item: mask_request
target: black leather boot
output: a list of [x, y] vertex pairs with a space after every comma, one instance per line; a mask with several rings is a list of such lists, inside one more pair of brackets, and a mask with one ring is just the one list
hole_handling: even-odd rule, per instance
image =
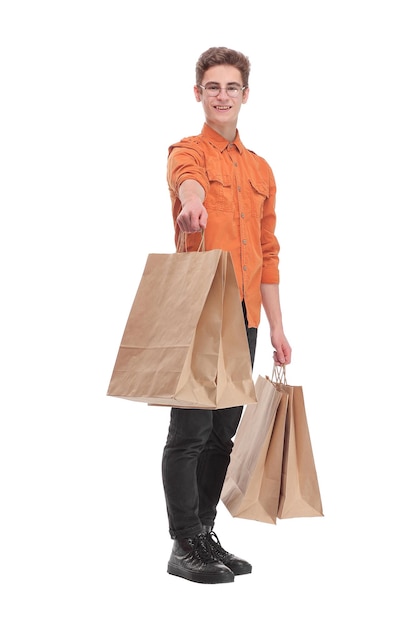
[[211, 526], [203, 526], [203, 532], [206, 534], [207, 540], [215, 557], [216, 557], [222, 562], [236, 575], [248, 574], [252, 572], [252, 565], [246, 561], [237, 557], [234, 555], [226, 551], [221, 545], [216, 533], [213, 531]]
[[175, 575], [197, 583], [205, 583], [210, 584], [232, 582], [234, 581], [234, 575], [230, 568], [227, 566], [214, 555], [207, 537], [206, 533], [200, 533], [195, 538], [175, 539], [167, 570], [169, 574]]

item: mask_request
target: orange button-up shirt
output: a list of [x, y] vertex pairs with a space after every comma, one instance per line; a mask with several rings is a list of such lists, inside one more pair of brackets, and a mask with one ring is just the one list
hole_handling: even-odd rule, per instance
[[[243, 146], [238, 133], [233, 143], [229, 142], [205, 123], [201, 134], [183, 139], [179, 142], [170, 146], [168, 152], [167, 177], [171, 199], [175, 231], [175, 240], [177, 248], [180, 234], [176, 219], [182, 207], [178, 197], [179, 187], [185, 180], [194, 179], [205, 189], [204, 205], [209, 215], [204, 237], [206, 250], [219, 249], [230, 251], [241, 296], [245, 302], [249, 327], [259, 327], [261, 311], [261, 283], [279, 283], [278, 257], [279, 245], [274, 233], [276, 224], [275, 204], [276, 186], [272, 170], [265, 160]], [[187, 251], [197, 250], [201, 241], [201, 234], [187, 234]]]

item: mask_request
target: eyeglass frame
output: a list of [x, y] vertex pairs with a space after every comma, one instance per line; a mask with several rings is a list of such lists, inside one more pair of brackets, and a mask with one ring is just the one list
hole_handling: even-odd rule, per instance
[[[239, 91], [243, 93], [248, 87], [249, 86], [241, 86], [236, 84], [238, 83], [231, 83], [238, 86], [233, 87], [230, 85], [226, 87], [222, 87], [218, 86], [216, 89], [219, 91], [215, 95], [213, 94], [209, 94], [210, 97], [218, 97], [223, 89], [229, 97], [233, 98], [237, 98], [239, 94]], [[237, 91], [236, 95], [232, 95], [228, 93], [228, 89], [233, 89]], [[208, 92], [208, 88], [205, 85], [199, 84], [196, 86], [203, 89]], [[215, 84], [217, 83], [212, 83]]]

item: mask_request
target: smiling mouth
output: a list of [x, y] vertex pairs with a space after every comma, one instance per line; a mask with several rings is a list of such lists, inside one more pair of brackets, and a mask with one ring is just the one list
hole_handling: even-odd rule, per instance
[[216, 110], [225, 111], [231, 109], [231, 106], [220, 106], [218, 105], [214, 107]]

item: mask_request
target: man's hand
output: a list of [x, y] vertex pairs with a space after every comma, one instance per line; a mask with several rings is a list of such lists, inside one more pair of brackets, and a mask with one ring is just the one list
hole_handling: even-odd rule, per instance
[[274, 349], [273, 357], [275, 364], [280, 365], [289, 365], [291, 361], [291, 356], [292, 350], [283, 332], [284, 331], [276, 331], [271, 334], [271, 342], [275, 350]]
[[208, 214], [206, 209], [200, 199], [195, 197], [189, 200], [182, 205], [182, 209], [177, 218], [177, 222], [180, 230], [186, 233], [194, 233], [205, 229], [207, 224]]
[[207, 225], [208, 213], [203, 203], [205, 198], [205, 193], [203, 187], [197, 181], [189, 179], [183, 182], [179, 189], [179, 198], [182, 208], [177, 218], [177, 223], [181, 231], [187, 233], [194, 233], [205, 229]]
[[272, 343], [275, 349], [273, 355], [274, 363], [277, 365], [289, 365], [291, 362], [291, 347], [284, 335], [277, 341], [279, 342], [275, 342], [273, 337], [271, 337]]

